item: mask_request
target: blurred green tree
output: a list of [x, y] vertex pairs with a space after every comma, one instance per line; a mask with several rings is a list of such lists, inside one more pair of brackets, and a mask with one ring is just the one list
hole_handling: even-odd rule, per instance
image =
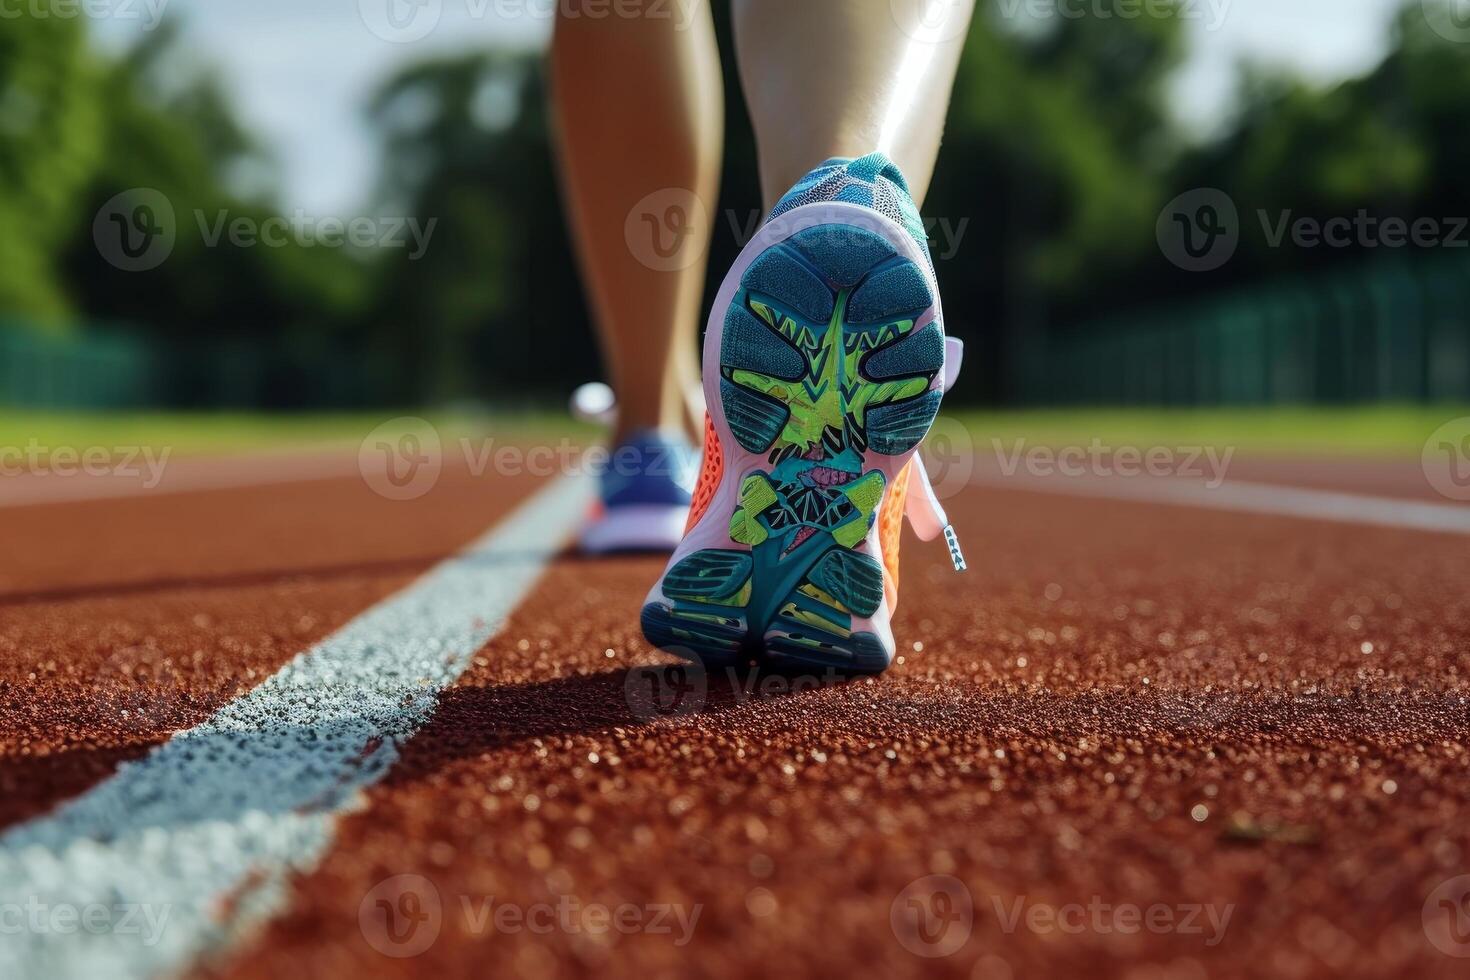
[[1152, 245], [1153, 226], [1177, 140], [1164, 105], [1164, 83], [1182, 53], [1181, 25], [1172, 8], [1145, 8], [1137, 18], [1052, 16], [1037, 20], [1007, 19], [1002, 12], [1022, 9], [998, 2], [981, 5], [967, 42], [950, 110], [944, 147], [924, 211], [944, 234], [958, 238], [958, 248], [937, 263], [950, 329], [977, 347], [964, 383], [970, 396], [994, 402], [1010, 401], [1032, 365], [1031, 347], [1046, 325], [1094, 302], [1096, 290], [1136, 264]]
[[[270, 157], [234, 113], [219, 79], [195, 59], [174, 22], [111, 62], [89, 53], [78, 20], [0, 19], [0, 239], [0, 312], [58, 325], [73, 317], [125, 322], [180, 355], [165, 400], [208, 404], [222, 384], [214, 373], [189, 369], [202, 349], [230, 352], [243, 365], [230, 398], [241, 404], [426, 403], [561, 393], [600, 370], [561, 210], [544, 80], [535, 51], [498, 50], [414, 64], [383, 82], [367, 114], [383, 143], [382, 177], [366, 214], [433, 225], [428, 250], [414, 261], [406, 250], [309, 247], [211, 247], [200, 226], [242, 218], [258, 225], [280, 213], [278, 179]], [[1166, 86], [1184, 51], [1184, 26], [1176, 7], [1145, 6], [1135, 15], [1027, 15], [1032, 5], [984, 0], [968, 39], [950, 111], [944, 150], [925, 206], [950, 329], [975, 345], [959, 398], [1007, 403], [1034, 389], [1050, 333], [1112, 314], [1126, 320], [1144, 298], [1164, 303], [1348, 261], [1361, 250], [1269, 248], [1262, 241], [1255, 214], [1453, 216], [1469, 208], [1470, 131], [1460, 124], [1470, 96], [1470, 47], [1437, 35], [1417, 0], [1408, 0], [1384, 62], [1363, 77], [1325, 88], [1255, 68], [1245, 74], [1237, 109], [1219, 136], [1188, 143], [1165, 105]], [[715, 19], [724, 61], [728, 134], [707, 295], [761, 217], [754, 144], [735, 69], [726, 0], [715, 0]], [[1155, 224], [1164, 201], [1197, 187], [1221, 187], [1236, 200], [1247, 228], [1238, 257], [1206, 280], [1170, 266], [1155, 243]], [[133, 188], [155, 189], [172, 203], [179, 235], [170, 258], [151, 272], [125, 272], [107, 263], [92, 239], [92, 217], [115, 194]], [[355, 382], [322, 380], [343, 364], [357, 372]]]
[[516, 392], [561, 390], [598, 375], [598, 362], [560, 209], [544, 85], [538, 57], [526, 52], [490, 52], [417, 65], [390, 79], [371, 102], [370, 117], [385, 141], [384, 169], [376, 212], [415, 217], [423, 228], [435, 221], [431, 248], [416, 262], [380, 256], [377, 266], [382, 287], [373, 329], [373, 349], [393, 353], [393, 362], [404, 368], [405, 397], [427, 393], [436, 401], [473, 398], [504, 402]]
[[[236, 115], [218, 77], [192, 57], [177, 20], [167, 20], [117, 61], [97, 67], [95, 138], [108, 148], [77, 197], [86, 220], [70, 222], [64, 260], [69, 292], [78, 311], [98, 322], [125, 322], [172, 351], [174, 367], [160, 383], [160, 397], [181, 405], [208, 404], [223, 396], [231, 402], [286, 407], [310, 404], [342, 386], [311, 376], [331, 365], [359, 330], [373, 291], [368, 260], [343, 248], [314, 247], [288, 235], [283, 243], [233, 247], [215, 238], [223, 224], [244, 220], [257, 229], [280, 214], [273, 201], [278, 193], [274, 164]], [[136, 187], [160, 192], [172, 206], [175, 246], [161, 265], [146, 271], [128, 271], [112, 266], [95, 243], [90, 219], [116, 194]]]
[[17, 10], [22, 16], [0, 18], [0, 230], [0, 310], [27, 317], [37, 323], [59, 328], [71, 307], [57, 267], [59, 254], [75, 226], [85, 221], [79, 192], [90, 179], [100, 155], [98, 76], [81, 24], [76, 19], [38, 18]]

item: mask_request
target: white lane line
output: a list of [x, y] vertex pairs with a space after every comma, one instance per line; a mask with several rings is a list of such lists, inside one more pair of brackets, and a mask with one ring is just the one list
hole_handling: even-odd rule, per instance
[[389, 770], [404, 743], [427, 721], [441, 691], [463, 672], [475, 651], [496, 633], [533, 586], [586, 505], [590, 483], [565, 477], [543, 490], [474, 544], [299, 656], [264, 683], [49, 815], [0, 834], [0, 977], [141, 978], [172, 975], [282, 908], [289, 873], [314, 867], [331, 843], [336, 819]]
[[1245, 481], [1228, 480], [1215, 488], [1174, 478], [1120, 478], [1108, 479], [1005, 477], [982, 475], [971, 482], [991, 488], [1164, 504], [1443, 533], [1470, 534], [1470, 506], [1364, 495]]

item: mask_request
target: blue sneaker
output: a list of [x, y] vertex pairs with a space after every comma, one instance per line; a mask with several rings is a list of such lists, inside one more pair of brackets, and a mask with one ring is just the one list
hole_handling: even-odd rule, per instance
[[938, 289], [922, 223], [897, 166], [882, 154], [824, 162], [789, 192], [739, 256], [720, 289], [705, 332], [703, 379], [709, 414], [703, 470], [687, 534], [645, 602], [641, 627], [652, 645], [711, 665], [752, 659], [871, 672], [888, 667], [896, 646], [889, 624], [897, 601], [898, 541], [904, 518], [926, 539], [944, 535], [956, 568], [964, 568], [957, 542], [915, 453], [935, 418], [944, 392], [958, 371], [960, 347], [944, 334]]
[[595, 554], [623, 551], [670, 551], [678, 544], [686, 527], [696, 475], [697, 450], [683, 438], [652, 430], [641, 430], [611, 451], [600, 475], [600, 503], [581, 534], [579, 544], [584, 552]]

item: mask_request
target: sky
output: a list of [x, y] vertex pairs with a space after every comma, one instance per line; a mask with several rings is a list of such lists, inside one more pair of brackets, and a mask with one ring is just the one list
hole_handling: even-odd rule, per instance
[[[421, 59], [496, 45], [542, 48], [549, 37], [551, 0], [109, 0], [105, 16], [93, 18], [93, 35], [103, 49], [116, 50], [136, 41], [160, 15], [182, 19], [192, 47], [221, 73], [246, 124], [261, 135], [282, 163], [284, 205], [317, 216], [356, 214], [370, 194], [376, 166], [373, 139], [363, 120], [363, 109], [375, 86], [398, 68]], [[1206, 133], [1228, 114], [1238, 61], [1245, 58], [1285, 67], [1325, 83], [1369, 70], [1385, 54], [1389, 22], [1404, 0], [1184, 0], [1189, 36], [1189, 57], [1172, 84], [1171, 106], [1191, 131]], [[1114, 10], [1114, 0], [1009, 0], [1012, 10], [1039, 11], [1101, 7]], [[681, 10], [681, 0], [671, 0], [670, 10]]]

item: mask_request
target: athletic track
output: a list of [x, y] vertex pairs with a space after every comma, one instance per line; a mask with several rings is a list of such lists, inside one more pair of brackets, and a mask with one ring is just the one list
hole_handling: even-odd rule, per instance
[[[1427, 488], [1417, 462], [1238, 460], [1219, 490], [1180, 479], [1007, 478], [986, 465], [948, 502], [970, 569], [954, 574], [942, 546], [904, 540], [898, 664], [881, 679], [776, 678], [637, 671], [673, 662], [642, 641], [636, 611], [662, 560], [640, 556], [588, 562], [558, 551], [588, 492], [578, 480], [474, 476], [450, 465], [428, 495], [402, 503], [373, 494], [349, 457], [177, 465], [156, 491], [15, 481], [0, 503], [0, 977], [460, 977], [923, 976], [990, 978], [1461, 977], [1470, 969], [1470, 877], [1470, 734], [1470, 510]], [[65, 920], [25, 921], [26, 907], [106, 907], [116, 928], [65, 931]], [[115, 906], [167, 914], [155, 935], [124, 929]]]

